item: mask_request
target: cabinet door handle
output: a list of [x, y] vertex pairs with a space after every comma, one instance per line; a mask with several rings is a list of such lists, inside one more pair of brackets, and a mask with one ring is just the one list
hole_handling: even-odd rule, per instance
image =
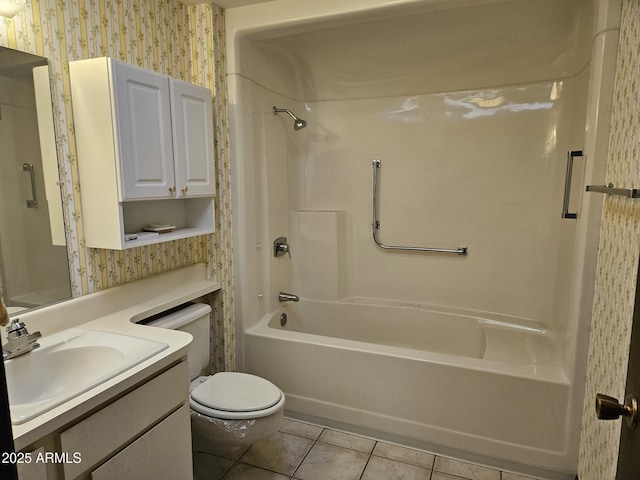
[[188, 186], [185, 186], [181, 187], [182, 194], [183, 193], [187, 193], [188, 190]]
[[176, 187], [174, 186], [173, 186], [169, 187], [169, 189], [170, 193], [175, 194], [176, 190]]

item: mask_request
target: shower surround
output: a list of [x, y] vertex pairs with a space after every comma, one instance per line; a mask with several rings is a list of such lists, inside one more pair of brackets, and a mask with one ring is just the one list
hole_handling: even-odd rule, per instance
[[[376, 1], [307, 3], [283, 0], [227, 11], [228, 76], [232, 149], [238, 368], [272, 379], [286, 394], [289, 413], [326, 422], [521, 471], [572, 478], [576, 469], [601, 198], [584, 192], [584, 184], [603, 183], [617, 30], [607, 1], [527, 0]], [[454, 249], [453, 253], [429, 253], [382, 249], [372, 240], [374, 228], [383, 244]], [[274, 257], [273, 241], [287, 236], [291, 255]], [[306, 120], [306, 128], [294, 129], [289, 114], [274, 115], [274, 105]], [[373, 170], [379, 160], [376, 225], [373, 219]], [[277, 302], [282, 290], [302, 297], [296, 305]], [[569, 191], [567, 209], [578, 218], [561, 218], [566, 187]], [[565, 183], [568, 151], [575, 160], [571, 177]]]

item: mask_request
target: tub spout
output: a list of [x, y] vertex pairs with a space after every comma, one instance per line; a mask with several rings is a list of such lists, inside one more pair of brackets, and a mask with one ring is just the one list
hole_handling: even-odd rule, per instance
[[293, 302], [299, 302], [300, 298], [296, 295], [284, 292], [280, 292], [278, 298], [279, 301], [282, 302], [292, 301]]

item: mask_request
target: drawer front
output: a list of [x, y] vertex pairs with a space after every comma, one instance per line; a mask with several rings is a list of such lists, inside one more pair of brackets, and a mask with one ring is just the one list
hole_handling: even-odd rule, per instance
[[115, 456], [103, 464], [90, 475], [92, 480], [134, 479], [141, 480], [189, 480], [193, 479], [192, 468], [191, 437], [190, 422], [190, 410], [189, 405], [185, 405], [178, 410]]
[[30, 463], [18, 463], [17, 468], [19, 480], [48, 480], [47, 471], [47, 464], [41, 461], [38, 461], [40, 457], [45, 455], [45, 451], [44, 447], [40, 447], [37, 449], [26, 454], [30, 456]]
[[73, 478], [94, 467], [121, 447], [129, 442], [177, 407], [185, 402], [188, 397], [188, 375], [186, 362], [182, 362], [176, 366], [156, 377], [60, 434], [61, 450], [71, 455], [79, 453], [82, 459], [79, 463], [64, 464], [65, 478]]

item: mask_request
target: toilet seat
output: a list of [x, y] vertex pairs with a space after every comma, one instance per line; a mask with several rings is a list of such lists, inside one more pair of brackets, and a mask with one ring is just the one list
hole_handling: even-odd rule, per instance
[[190, 392], [190, 407], [197, 412], [210, 417], [225, 419], [253, 419], [267, 416], [280, 410], [284, 406], [285, 397], [281, 390], [266, 379], [250, 374], [234, 372], [221, 372], [212, 376]]

